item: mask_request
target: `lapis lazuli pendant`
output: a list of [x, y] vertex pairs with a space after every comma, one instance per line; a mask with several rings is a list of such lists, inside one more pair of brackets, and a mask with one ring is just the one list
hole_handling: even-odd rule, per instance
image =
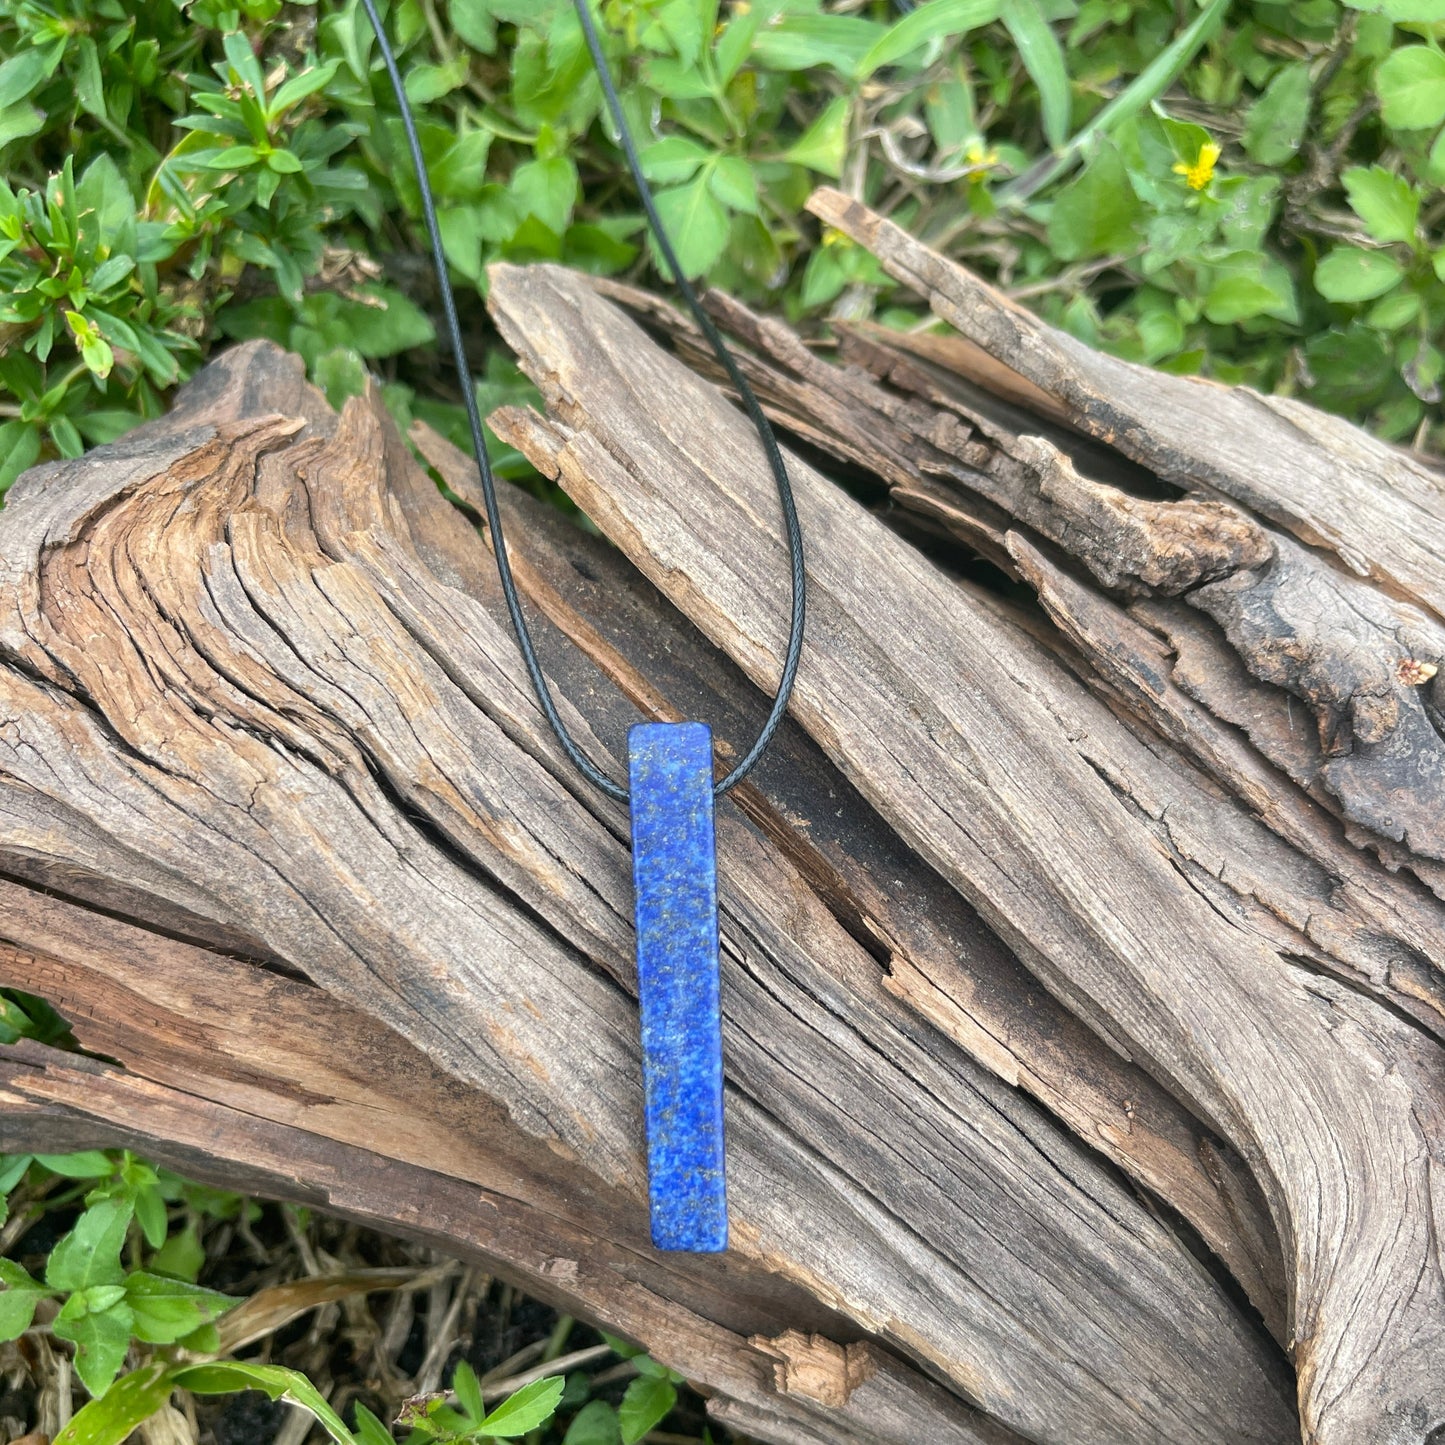
[[662, 1250], [717, 1252], [727, 1249], [717, 891], [711, 730], [705, 723], [635, 724], [628, 733], [631, 826], [652, 1240]]

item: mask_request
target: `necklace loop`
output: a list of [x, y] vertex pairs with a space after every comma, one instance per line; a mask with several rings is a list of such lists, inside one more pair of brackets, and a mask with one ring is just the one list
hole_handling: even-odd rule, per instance
[[[614, 127], [658, 247], [689, 310], [731, 382], [756, 430], [777, 486], [789, 554], [792, 591], [790, 634], [778, 686], [767, 720], [743, 758], [712, 788], [716, 798], [726, 794], [753, 770], [782, 722], [793, 690], [802, 652], [806, 614], [806, 580], [801, 529], [786, 465], [770, 423], [736, 361], [684, 273], [658, 212], [608, 67], [601, 42], [586, 0], [573, 0]], [[495, 484], [461, 332], [426, 164], [401, 75], [374, 0], [361, 0], [375, 34], [396, 97], [415, 170], [454, 363], [461, 381], [466, 412], [478, 464], [486, 516], [504, 600], [523, 661], [545, 718], [567, 757], [591, 783], [617, 802], [629, 803], [629, 790], [600, 769], [583, 752], [561, 718], [538, 658], [519, 599], [505, 543]]]

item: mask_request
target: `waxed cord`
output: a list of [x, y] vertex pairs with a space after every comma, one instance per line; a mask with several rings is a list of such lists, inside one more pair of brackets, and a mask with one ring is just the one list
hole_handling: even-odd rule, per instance
[[[796, 679], [805, 632], [806, 590], [802, 535], [786, 465], [772, 429], [751, 387], [683, 272], [656, 208], [586, 0], [573, 0], [617, 136], [660, 251], [695, 322], [706, 337], [755, 426], [777, 486], [789, 554], [792, 591], [790, 635], [778, 686], [769, 715], [750, 750], [713, 788], [720, 797], [751, 773], [783, 720]], [[597, 767], [582, 751], [561, 718], [538, 659], [521, 606], [505, 545], [493, 471], [486, 447], [427, 170], [404, 83], [374, 0], [362, 0], [394, 90], [416, 173], [454, 363], [461, 381], [466, 412], [478, 463], [486, 517], [504, 599], [525, 668], [546, 719], [568, 759], [601, 791], [620, 802], [629, 802], [629, 790]]]

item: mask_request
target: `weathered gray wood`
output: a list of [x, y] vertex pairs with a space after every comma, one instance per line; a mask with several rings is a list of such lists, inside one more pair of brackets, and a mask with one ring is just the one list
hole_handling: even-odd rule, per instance
[[[1174, 810], [1201, 813], [1199, 848], [1222, 829], [1231, 801], [1218, 799], [1161, 741], [1141, 738], [1061, 669], [1039, 666], [1039, 647], [1028, 635], [932, 568], [857, 505], [801, 463], [794, 470], [807, 535], [814, 598], [813, 646], [799, 679], [795, 714], [880, 813], [974, 904], [1049, 988], [1236, 1145], [1259, 1176], [1290, 1256], [1293, 1349], [1309, 1439], [1338, 1442], [1426, 1440], [1445, 1421], [1445, 1287], [1432, 1223], [1441, 1202], [1432, 1163], [1441, 1146], [1441, 1064], [1435, 1041], [1374, 999], [1301, 966], [1300, 956], [1277, 934], [1222, 909], [1206, 872], [1211, 861], [1228, 892], [1227, 859], [1206, 859], [1203, 868], [1180, 867], [1157, 824]], [[713, 392], [652, 347], [585, 283], [550, 267], [494, 273], [491, 301], [502, 329], [549, 403], [547, 420], [515, 413], [498, 420], [660, 587], [763, 687], [776, 677], [786, 612], [786, 575], [767, 475], [745, 421]]]
[[[1195, 493], [1170, 509], [1208, 507], [1224, 496], [1283, 528], [1314, 550], [1280, 544], [1289, 561], [1272, 562], [1269, 544], [1257, 560], [1234, 557], [1231, 578], [1196, 604], [1229, 611], [1240, 654], [1256, 678], [1289, 688], [1313, 714], [1332, 760], [1319, 777], [1348, 818], [1406, 846], [1420, 861], [1445, 859], [1445, 673], [1437, 672], [1445, 657], [1445, 591], [1439, 559], [1445, 552], [1445, 479], [1422, 461], [1297, 401], [1155, 371], [1108, 357], [1051, 328], [963, 269], [929, 251], [896, 226], [835, 192], [823, 190], [809, 204], [819, 215], [874, 251], [888, 270], [927, 297], [935, 312], [1034, 388], [1043, 391], [1076, 428], [1148, 467], [1157, 478]], [[1246, 587], [1258, 619], [1253, 641], [1238, 606]], [[1445, 885], [1434, 867], [1417, 870], [1440, 891]], [[1216, 550], [1230, 539], [1220, 530]]]
[[[442, 1070], [506, 1111], [508, 1127], [564, 1186], [634, 1205], [620, 1248], [641, 1248], [644, 1224], [636, 1023], [631, 991], [625, 818], [579, 782], [546, 731], [496, 611], [452, 584], [469, 569], [441, 562], [463, 539], [409, 467], [373, 396], [330, 422], [274, 351], [248, 346], [216, 364], [173, 421], [127, 440], [120, 484], [107, 490], [105, 451], [26, 483], [0, 523], [11, 583], [0, 628], [0, 818], [5, 848], [34, 877], [65, 878], [75, 896], [133, 900], [136, 919], [185, 920], [188, 936], [251, 940], [256, 957], [282, 960], [338, 1000], [381, 1019]], [[720, 818], [735, 1255], [675, 1273], [668, 1284], [702, 1318], [693, 1272], [716, 1269], [715, 1300], [740, 1270], [763, 1301], [802, 1291], [848, 1328], [913, 1359], [948, 1388], [858, 1393], [813, 1411], [844, 1439], [995, 1439], [1003, 1426], [1040, 1440], [1283, 1441], [1295, 1429], [1273, 1350], [1167, 1224], [1056, 1122], [918, 1017], [796, 864], [807, 846], [781, 851], [731, 807]], [[25, 1091], [14, 1081], [16, 1136], [38, 1109], [96, 1119], [121, 1138], [136, 1085], [47, 1057]], [[145, 1137], [262, 1161], [279, 1184], [292, 1140], [259, 1115], [189, 1124], [149, 1085]], [[324, 1184], [337, 1208], [365, 1214], [363, 1158]], [[478, 1247], [465, 1202], [437, 1185], [444, 1228]], [[755, 1389], [737, 1407], [798, 1420]], [[414, 1175], [379, 1210], [417, 1208]], [[987, 1407], [998, 1427], [956, 1406], [959, 1396]], [[601, 1290], [578, 1306], [608, 1318]], [[574, 1298], [564, 1270], [552, 1297]]]

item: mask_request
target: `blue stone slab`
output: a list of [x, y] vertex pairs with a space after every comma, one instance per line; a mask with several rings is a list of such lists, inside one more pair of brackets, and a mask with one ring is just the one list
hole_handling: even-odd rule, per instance
[[638, 723], [628, 733], [632, 839], [652, 1238], [658, 1249], [719, 1253], [727, 1248], [716, 868], [711, 731], [704, 723]]

